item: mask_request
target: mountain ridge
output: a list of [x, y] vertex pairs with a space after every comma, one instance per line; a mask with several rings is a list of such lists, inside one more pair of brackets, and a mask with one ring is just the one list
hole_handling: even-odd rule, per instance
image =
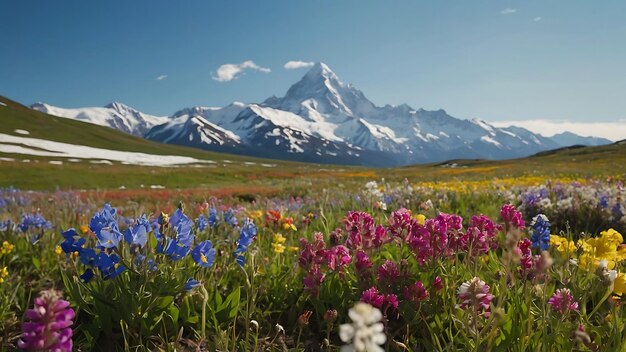
[[[442, 109], [431, 111], [413, 108], [406, 104], [377, 106], [368, 99], [363, 92], [344, 82], [325, 64], [320, 62], [311, 67], [303, 77], [289, 88], [283, 97], [273, 96], [260, 103], [233, 103], [221, 108], [196, 106], [179, 110], [167, 119], [159, 118], [163, 123], [146, 128], [150, 121], [146, 121], [135, 133], [143, 132], [143, 137], [150, 140], [199, 148], [209, 150], [280, 159], [310, 161], [320, 163], [349, 164], [369, 166], [396, 166], [463, 158], [505, 159], [528, 156], [543, 151], [564, 147], [563, 143], [583, 144], [588, 143], [602, 143], [602, 139], [581, 137], [573, 134], [554, 139], [542, 136], [520, 127], [497, 128], [480, 119], [457, 119]], [[143, 117], [140, 112], [131, 108], [126, 109], [109, 104], [116, 114], [126, 116]], [[118, 128], [118, 124], [109, 123], [109, 127]], [[55, 112], [54, 108], [47, 105], [48, 111]], [[101, 118], [96, 123], [104, 123]]]

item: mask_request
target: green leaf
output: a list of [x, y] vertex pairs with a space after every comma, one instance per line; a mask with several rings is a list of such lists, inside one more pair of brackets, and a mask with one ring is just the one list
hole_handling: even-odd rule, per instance
[[174, 300], [174, 296], [164, 296], [166, 297], [162, 297], [157, 300], [157, 304], [156, 306], [161, 309], [165, 309], [172, 304]]
[[34, 256], [32, 258], [32, 262], [36, 269], [40, 269], [41, 265], [40, 259], [38, 257]]

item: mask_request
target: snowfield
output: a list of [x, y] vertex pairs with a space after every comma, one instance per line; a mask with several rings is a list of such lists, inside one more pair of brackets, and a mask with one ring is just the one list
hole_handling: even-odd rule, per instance
[[97, 159], [99, 163], [106, 161], [116, 161], [134, 165], [166, 167], [170, 166], [194, 164], [214, 164], [216, 161], [208, 160], [204, 160], [182, 156], [149, 154], [137, 152], [128, 152], [77, 145], [33, 138], [14, 136], [0, 133], [0, 152], [4, 153], [21, 154], [41, 156], [72, 158], [89, 159]]

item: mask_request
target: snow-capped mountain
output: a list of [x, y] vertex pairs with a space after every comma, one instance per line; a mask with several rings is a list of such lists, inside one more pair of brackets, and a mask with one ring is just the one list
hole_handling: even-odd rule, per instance
[[51, 115], [73, 119], [113, 128], [118, 129], [124, 132], [139, 136], [143, 136], [154, 126], [165, 123], [168, 117], [160, 117], [146, 114], [121, 103], [115, 102], [103, 107], [92, 107], [69, 109], [61, 108], [41, 103], [31, 104], [31, 108]]
[[[461, 158], [503, 159], [526, 156], [542, 151], [561, 147], [563, 141], [544, 137], [519, 127], [497, 128], [479, 119], [467, 120], [452, 117], [443, 110], [430, 111], [413, 108], [405, 104], [397, 106], [376, 106], [360, 91], [351, 85], [345, 83], [325, 64], [317, 63], [296, 83], [290, 87], [284, 97], [271, 97], [258, 104], [233, 103], [225, 107], [196, 107], [180, 110], [163, 123], [152, 128], [143, 136], [151, 140], [212, 150], [272, 158], [327, 163], [339, 163], [378, 166], [394, 166]], [[49, 113], [57, 115], [66, 110], [44, 105]], [[123, 124], [114, 124], [109, 122], [105, 125], [122, 129]], [[92, 122], [102, 124], [105, 119], [91, 118]], [[76, 113], [71, 116], [93, 116]], [[91, 109], [70, 109], [76, 111]]]

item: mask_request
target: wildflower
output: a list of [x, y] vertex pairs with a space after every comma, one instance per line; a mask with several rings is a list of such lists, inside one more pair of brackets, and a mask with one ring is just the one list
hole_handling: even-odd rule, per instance
[[502, 219], [504, 222], [507, 231], [512, 224], [512, 226], [519, 229], [523, 229], [525, 224], [521, 212], [516, 210], [514, 206], [510, 204], [506, 204], [502, 206], [500, 213]]
[[193, 258], [197, 265], [205, 268], [209, 268], [213, 264], [215, 256], [216, 250], [212, 246], [212, 242], [209, 240], [205, 240], [200, 243], [195, 247], [191, 253], [192, 258]]
[[352, 262], [352, 259], [349, 252], [348, 248], [342, 245], [337, 245], [328, 250], [324, 251], [324, 256], [326, 260], [329, 269], [333, 271], [337, 270], [342, 274], [345, 266]]
[[540, 248], [541, 251], [548, 250], [550, 243], [550, 224], [548, 219], [544, 214], [539, 214], [532, 219], [531, 226], [531, 234], [532, 248]]
[[236, 217], [235, 218], [234, 210], [231, 208], [229, 208], [224, 214], [224, 220], [225, 222], [233, 227], [239, 226], [238, 225], [238, 221]]
[[336, 309], [328, 309], [324, 314], [323, 318], [328, 324], [332, 324], [337, 318], [338, 313]]
[[174, 227], [175, 225], [176, 233], [176, 242], [183, 246], [190, 247], [192, 244], [195, 237], [192, 232], [193, 222], [185, 215], [181, 215], [176, 222], [171, 221]]
[[596, 273], [603, 282], [608, 286], [612, 284], [613, 284], [619, 273], [615, 270], [609, 270], [608, 267], [608, 260], [604, 259], [602, 259], [599, 263], [598, 270], [597, 268]]
[[458, 306], [463, 309], [472, 308], [478, 313], [483, 312], [485, 317], [490, 317], [490, 304], [494, 297], [489, 291], [490, 287], [478, 277], [474, 277], [473, 279], [465, 282], [459, 287], [457, 293], [459, 299], [462, 303]]
[[442, 278], [439, 276], [437, 276], [434, 281], [433, 284], [433, 288], [437, 291], [442, 290], [444, 286], [443, 285]]
[[84, 234], [88, 234], [90, 231], [89, 227], [85, 225], [81, 225], [80, 228], [81, 232]]
[[22, 219], [20, 224], [18, 225], [18, 229], [23, 232], [27, 232], [30, 228], [45, 230], [51, 229], [53, 227], [52, 223], [48, 221], [43, 217], [39, 211], [32, 214], [26, 214], [22, 215]]
[[204, 231], [208, 225], [208, 222], [206, 217], [202, 214], [196, 219], [196, 226], [199, 231]]
[[233, 254], [235, 257], [238, 264], [243, 267], [245, 260], [244, 254], [256, 236], [257, 234], [257, 227], [251, 219], [246, 219], [240, 231], [240, 236], [234, 253]]
[[371, 288], [364, 291], [362, 293], [360, 301], [366, 303], [367, 303], [377, 308], [381, 308], [384, 302], [385, 298], [384, 294], [379, 293], [376, 287], [371, 287]]
[[60, 244], [61, 249], [67, 254], [75, 252], [79, 252], [82, 250], [82, 246], [85, 244], [86, 240], [78, 235], [74, 228], [71, 228], [61, 233], [65, 240]]
[[418, 214], [414, 216], [414, 218], [418, 224], [423, 226], [424, 225], [426, 220], [426, 216], [422, 214]]
[[48, 291], [43, 291], [39, 297], [35, 299], [34, 308], [26, 310], [26, 317], [27, 321], [22, 324], [22, 334], [18, 344], [19, 349], [34, 351], [56, 351], [63, 352], [72, 350], [72, 326], [75, 313], [73, 309], [69, 307], [69, 302], [61, 299], [57, 292], [50, 290]]
[[97, 266], [104, 280], [113, 279], [126, 270], [126, 268], [119, 264], [119, 257], [115, 254], [108, 255], [104, 252], [99, 252], [97, 260]]
[[132, 245], [138, 245], [142, 247], [147, 243], [147, 233], [152, 229], [145, 215], [143, 216], [137, 219], [134, 225], [128, 228], [124, 233], [124, 238], [126, 242]]
[[284, 253], [286, 247], [282, 244], [286, 241], [285, 237], [278, 233], [277, 233], [275, 234], [274, 234], [272, 246], [275, 253], [280, 254], [280, 253]]
[[386, 260], [378, 269], [378, 281], [387, 283], [390, 285], [396, 281], [400, 276], [400, 272], [398, 267], [396, 263], [390, 260]]
[[111, 207], [110, 203], [105, 203], [101, 212], [96, 212], [90, 221], [89, 229], [96, 234], [100, 233], [100, 230], [106, 227], [111, 227], [113, 222], [117, 227], [117, 219], [116, 214], [117, 210]]
[[552, 248], [555, 248], [559, 253], [564, 254], [570, 254], [576, 252], [576, 246], [574, 242], [564, 237], [559, 236], [555, 235], [550, 235], [550, 239], [549, 244]]
[[55, 254], [59, 255], [63, 253], [63, 251], [60, 245], [57, 245], [55, 248]]
[[425, 287], [421, 281], [416, 281], [413, 285], [404, 288], [402, 292], [405, 299], [409, 300], [416, 304], [424, 300], [429, 296], [428, 292]]
[[248, 217], [255, 220], [259, 220], [263, 215], [263, 212], [259, 210], [256, 210], [252, 211], [248, 211], [247, 216], [248, 214]]
[[189, 292], [190, 292], [195, 288], [199, 286], [200, 286], [200, 282], [191, 278], [189, 278], [185, 284], [185, 285], [184, 289]]
[[373, 264], [365, 252], [361, 251], [358, 251], [356, 255], [356, 264], [355, 262], [356, 269], [359, 274], [364, 275], [373, 265]]
[[374, 247], [373, 239], [373, 235], [375, 231], [375, 223], [373, 218], [369, 214], [362, 212], [350, 211], [344, 220], [345, 229], [348, 233], [348, 238], [346, 242], [346, 247], [353, 249], [366, 249]]
[[219, 218], [217, 214], [217, 210], [213, 207], [209, 208], [209, 215], [207, 221], [208, 221], [208, 225], [213, 228], [216, 227], [218, 222], [219, 222]]
[[552, 306], [553, 310], [557, 312], [562, 315], [565, 315], [571, 311], [577, 310], [579, 305], [574, 299], [571, 292], [568, 288], [563, 288], [557, 290], [554, 294], [549, 300], [548, 303]]
[[12, 252], [15, 246], [7, 241], [4, 241], [1, 248], [0, 249], [0, 253], [1, 255], [8, 254]]
[[287, 231], [288, 230], [297, 231], [297, 227], [293, 224], [293, 218], [289, 217], [284, 219], [283, 222], [282, 226], [283, 230]]
[[497, 233], [500, 229], [500, 226], [495, 224], [487, 217], [481, 214], [480, 216], [472, 216], [464, 241], [465, 242], [464, 249], [471, 250], [471, 255], [486, 254], [488, 253], [490, 249], [494, 249], [497, 245]]
[[346, 343], [351, 343], [351, 345], [342, 347], [342, 351], [373, 352], [381, 352], [385, 350], [379, 346], [386, 342], [386, 337], [384, 333], [384, 325], [380, 322], [383, 317], [380, 310], [366, 303], [360, 302], [350, 309], [348, 314], [352, 321], [352, 324], [343, 324], [340, 326], [339, 335], [342, 341]]
[[94, 274], [93, 270], [90, 268], [88, 268], [81, 276], [80, 274], [80, 279], [81, 279], [83, 283], [87, 283], [93, 278]]
[[0, 268], [0, 283], [2, 283], [6, 280], [4, 279], [9, 276], [8, 268], [5, 266], [4, 268], [3, 266], [1, 270]]
[[309, 325], [309, 319], [312, 314], [312, 311], [306, 310], [298, 317], [297, 321], [298, 325], [302, 328]]
[[583, 252], [580, 256], [580, 266], [589, 270], [597, 267], [602, 259], [606, 259], [608, 269], [613, 269], [618, 261], [626, 260], [626, 253], [621, 247], [623, 239], [620, 233], [610, 228], [609, 230], [601, 232], [600, 237], [578, 240], [578, 246]]
[[187, 246], [179, 243], [178, 241], [167, 238], [165, 242], [165, 247], [163, 247], [163, 241], [158, 243], [157, 248], [157, 253], [163, 253], [170, 257], [170, 259], [175, 261], [179, 260], [183, 258], [188, 254], [190, 250], [190, 246]]
[[621, 273], [617, 273], [617, 275], [614, 281], [613, 282], [613, 292], [617, 295], [622, 296], [625, 292], [626, 294], [626, 274], [619, 272]]

